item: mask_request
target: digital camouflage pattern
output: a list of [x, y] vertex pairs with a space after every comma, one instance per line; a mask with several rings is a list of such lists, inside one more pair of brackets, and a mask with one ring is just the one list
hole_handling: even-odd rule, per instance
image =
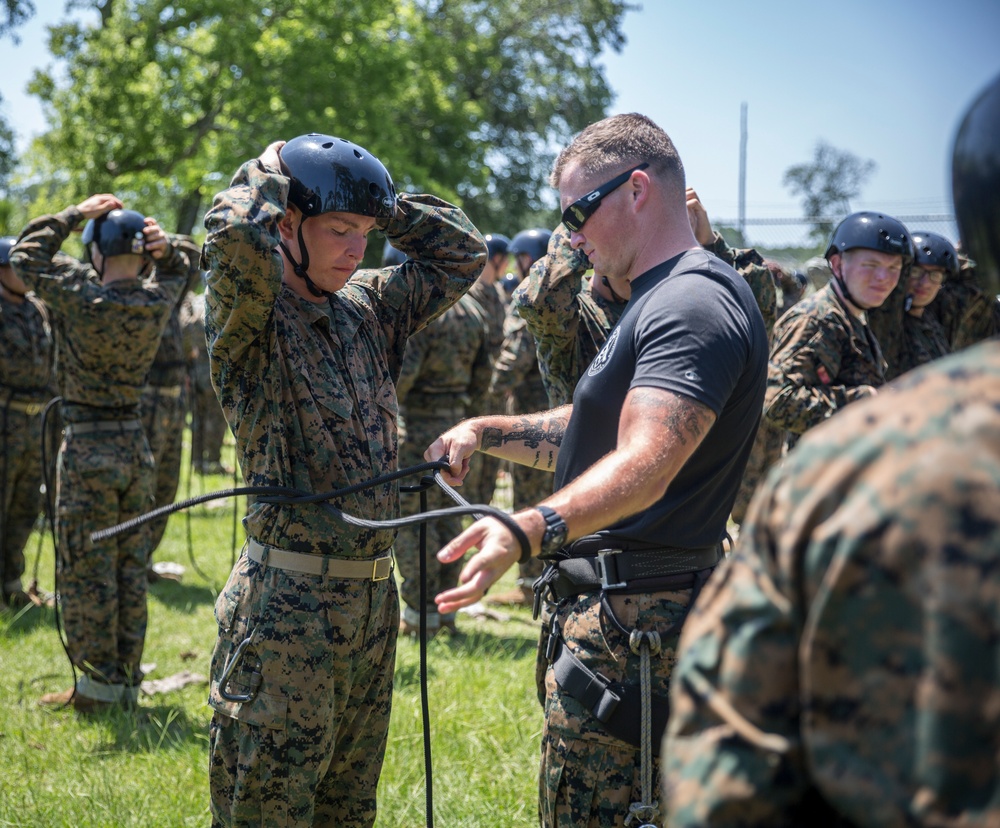
[[902, 322], [903, 336], [901, 353], [897, 366], [890, 366], [887, 376], [891, 379], [931, 361], [947, 355], [951, 352], [944, 329], [925, 311], [922, 317], [906, 314]]
[[0, 300], [0, 579], [4, 594], [21, 590], [21, 576], [25, 569], [23, 551], [43, 504], [40, 489], [43, 477], [41, 437], [41, 409], [56, 393], [54, 385], [55, 373], [55, 351], [51, 327], [46, 309], [31, 293], [19, 302]]
[[[532, 413], [549, 409], [548, 397], [539, 371], [534, 340], [524, 320], [518, 314], [516, 306], [513, 302], [508, 306], [501, 356], [495, 364], [490, 384], [490, 394], [508, 398], [508, 412], [512, 414]], [[518, 464], [513, 462], [510, 466], [513, 492], [513, 507], [515, 511], [531, 507], [552, 494], [554, 483], [554, 473]], [[532, 557], [527, 562], [518, 564], [518, 584], [529, 586], [540, 576], [545, 565], [538, 557]]]
[[[397, 468], [397, 380], [408, 338], [459, 299], [482, 271], [486, 255], [485, 242], [460, 210], [431, 196], [403, 196], [384, 233], [409, 259], [401, 266], [357, 272], [343, 289], [319, 303], [307, 301], [282, 284], [278, 223], [284, 214], [290, 179], [265, 169], [255, 160], [244, 164], [207, 214], [203, 265], [209, 269], [206, 308], [206, 330], [213, 381], [236, 442], [237, 455], [247, 484], [290, 487], [317, 494], [364, 482]], [[370, 826], [374, 821], [376, 788], [386, 742], [399, 608], [395, 580], [341, 580], [266, 568], [242, 556], [215, 607], [220, 634], [213, 657], [210, 704], [215, 710], [211, 731], [210, 764], [214, 824]], [[253, 503], [244, 525], [257, 542], [289, 551], [346, 558], [373, 558], [391, 548], [394, 531], [361, 529], [343, 523], [319, 505]], [[383, 521], [399, 515], [398, 483], [392, 482], [331, 501], [333, 505], [356, 517]], [[246, 673], [257, 664], [262, 680], [252, 702], [223, 700], [218, 687], [224, 666], [236, 647], [253, 633], [242, 663]]]
[[[201, 252], [187, 236], [172, 236], [171, 241], [183, 249], [190, 265], [186, 289], [172, 310], [148, 375], [141, 402], [142, 421], [156, 466], [154, 497], [157, 508], [174, 502], [179, 480], [183, 434], [186, 423], [187, 397], [186, 380], [187, 374], [180, 311], [184, 298], [200, 281], [199, 257]], [[167, 517], [150, 522], [150, 558], [159, 546], [167, 524]]]
[[1000, 778], [996, 761], [1000, 728], [1000, 683], [997, 679], [1000, 603], [1000, 343], [993, 341], [945, 358], [913, 372], [806, 436], [756, 496], [735, 553], [708, 582], [684, 628], [671, 696], [672, 712], [664, 747], [669, 826], [947, 826], [1000, 824]]
[[795, 305], [777, 322], [772, 336], [764, 414], [773, 426], [799, 435], [832, 416], [849, 403], [871, 395], [872, 389], [884, 385], [886, 365], [874, 336], [864, 323], [850, 314], [834, 291], [832, 282]]
[[777, 291], [773, 277], [757, 250], [753, 248], [740, 249], [730, 247], [718, 232], [714, 232], [713, 243], [703, 246], [740, 274], [750, 287], [763, 317], [765, 328], [770, 338], [777, 316]]
[[[467, 294], [454, 305], [408, 341], [399, 380], [396, 385], [402, 423], [399, 466], [405, 468], [424, 463], [423, 452], [439, 436], [465, 417], [472, 400], [481, 398], [488, 388], [492, 372], [485, 320], [481, 306]], [[423, 523], [426, 534], [426, 605], [429, 627], [440, 626], [434, 596], [457, 585], [462, 561], [444, 564], [437, 560], [436, 552], [462, 531], [462, 517], [457, 515]], [[419, 526], [400, 528], [395, 545], [396, 562], [401, 578], [400, 596], [413, 613], [419, 612]], [[435, 484], [427, 490], [427, 510], [448, 508], [457, 505]], [[404, 514], [419, 513], [420, 494], [402, 494], [401, 506]], [[402, 480], [401, 484], [416, 485], [420, 477], [414, 476]]]
[[191, 413], [192, 465], [200, 472], [212, 467], [218, 468], [221, 461], [221, 450], [228, 427], [211, 381], [211, 375], [205, 333], [205, 294], [188, 293], [181, 306], [181, 327], [189, 381], [189, 401]]
[[[483, 312], [487, 331], [488, 347], [491, 364], [495, 365], [502, 351], [504, 335], [503, 331], [506, 314], [506, 306], [499, 285], [488, 284], [478, 279], [467, 295], [478, 303]], [[460, 491], [463, 497], [472, 503], [489, 505], [493, 500], [497, 483], [497, 476], [503, 463], [499, 458], [477, 452], [470, 460], [470, 466]], [[503, 398], [490, 394], [488, 388], [480, 398], [472, 400], [467, 413], [469, 417], [503, 412], [505, 404]]]
[[92, 267], [61, 255], [52, 266], [60, 247], [83, 217], [74, 206], [57, 214], [41, 217], [29, 222], [11, 253], [11, 263], [19, 276], [48, 308], [59, 348], [64, 420], [70, 423], [96, 419], [86, 407], [132, 413], [138, 407], [145, 384], [145, 376], [158, 348], [171, 304], [177, 301], [188, 273], [188, 261], [184, 253], [172, 245], [164, 257], [156, 261], [153, 280], [126, 279], [104, 287]]
[[591, 267], [589, 260], [582, 250], [574, 250], [570, 244], [570, 234], [561, 223], [550, 236], [547, 254], [533, 264], [528, 276], [514, 292], [512, 303], [534, 338], [538, 368], [547, 394], [548, 406], [554, 408], [571, 402], [577, 382], [603, 345], [610, 331], [618, 323], [627, 303], [610, 301], [591, 289], [590, 281], [584, 278]]
[[[83, 695], [111, 702], [122, 698], [122, 687], [138, 688], [146, 622], [146, 558], [150, 544], [147, 527], [93, 544], [90, 534], [136, 517], [152, 508], [153, 462], [142, 428], [65, 435], [59, 452], [56, 491], [56, 520], [59, 543], [58, 584], [68, 653], [82, 674], [76, 689]], [[150, 280], [124, 279], [103, 286], [93, 268], [66, 256], [57, 256], [60, 247], [83, 217], [74, 206], [56, 214], [36, 218], [28, 224], [11, 253], [11, 263], [18, 275], [43, 301], [50, 314], [60, 356], [64, 422], [74, 425], [100, 421], [124, 423], [137, 417], [141, 393], [170, 312], [184, 288], [189, 262], [181, 250], [171, 245], [156, 263]]]
[[[641, 750], [608, 734], [591, 713], [557, 684], [552, 668], [546, 671], [545, 722], [542, 737], [542, 758], [539, 784], [540, 820], [543, 828], [599, 828], [622, 825], [632, 803], [641, 801]], [[629, 640], [605, 617], [597, 592], [562, 600], [554, 612], [554, 622], [560, 626], [565, 644], [588, 668], [610, 680], [639, 685], [641, 660], [630, 652]], [[675, 662], [679, 632], [692, 596], [692, 589], [675, 591], [610, 597], [611, 608], [624, 628], [661, 633], [661, 653], [651, 659], [651, 693], [666, 696]], [[653, 783], [660, 778], [659, 759], [654, 756]], [[655, 790], [649, 798], [658, 800]]]
[[[772, 425], [766, 417], [762, 417], [751, 448], [747, 463], [731, 512], [731, 518], [737, 525], [742, 524], [753, 493], [770, 468], [781, 459], [785, 444], [785, 430]], [[776, 286], [781, 289], [781, 300], [778, 307], [778, 319], [804, 297], [806, 284], [800, 281], [785, 268], [780, 268], [776, 277]]]
[[985, 340], [1000, 331], [1000, 303], [982, 289], [975, 271], [975, 263], [966, 256], [959, 254], [960, 272], [956, 278], [946, 280], [934, 301], [924, 313], [938, 322], [944, 330], [951, 351], [956, 351]]

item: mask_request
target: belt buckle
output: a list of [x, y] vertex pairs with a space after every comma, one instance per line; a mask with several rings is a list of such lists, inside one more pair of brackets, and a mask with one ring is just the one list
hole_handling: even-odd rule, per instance
[[[611, 583], [608, 574], [608, 565], [606, 558], [620, 553], [624, 550], [618, 549], [604, 549], [597, 552], [596, 562], [602, 590], [617, 589], [625, 588], [628, 585], [624, 582]], [[615, 569], [615, 577], [618, 573]]]
[[[392, 573], [393, 569], [393, 560], [391, 556], [386, 556], [386, 557], [373, 560], [373, 568], [371, 580], [374, 582], [383, 581], [388, 579]], [[379, 563], [387, 562], [386, 572], [380, 577], [378, 573], [379, 569]]]

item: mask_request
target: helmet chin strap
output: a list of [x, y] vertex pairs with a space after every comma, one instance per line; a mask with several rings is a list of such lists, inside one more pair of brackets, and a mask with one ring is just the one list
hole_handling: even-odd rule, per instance
[[287, 258], [292, 265], [294, 273], [304, 280], [307, 288], [313, 295], [319, 298], [329, 296], [328, 292], [321, 290], [311, 279], [307, 271], [309, 263], [309, 257], [307, 248], [305, 244], [302, 232], [302, 225], [307, 217], [303, 217], [300, 222], [298, 229], [298, 239], [300, 251], [302, 252], [302, 259], [301, 263], [297, 262], [283, 241], [279, 241], [279, 245]]
[[[866, 306], [857, 301], [848, 288], [846, 282], [841, 275], [835, 271], [832, 272], [845, 298], [851, 303], [863, 311], [869, 310], [873, 306]], [[841, 267], [842, 265], [842, 258], [841, 260]]]

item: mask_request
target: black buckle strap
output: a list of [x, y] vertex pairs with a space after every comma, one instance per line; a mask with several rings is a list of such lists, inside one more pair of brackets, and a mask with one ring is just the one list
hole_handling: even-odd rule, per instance
[[690, 549], [659, 549], [625, 550], [603, 549], [592, 556], [572, 556], [552, 562], [535, 584], [536, 604], [540, 606], [542, 592], [548, 586], [555, 601], [584, 593], [616, 591], [621, 593], [652, 592], [693, 588], [696, 582], [698, 573], [713, 568], [722, 558], [721, 546]]
[[[587, 668], [563, 642], [560, 631], [554, 626], [548, 650], [556, 681], [563, 690], [586, 707], [610, 735], [637, 748], [641, 747], [641, 686], [611, 681]], [[669, 697], [655, 694], [652, 698], [652, 747], [654, 755], [659, 755], [660, 746], [669, 716]]]

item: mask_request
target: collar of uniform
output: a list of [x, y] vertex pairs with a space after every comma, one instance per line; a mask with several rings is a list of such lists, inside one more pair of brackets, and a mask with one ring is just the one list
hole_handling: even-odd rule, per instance
[[[342, 341], [350, 340], [362, 323], [362, 316], [358, 309], [339, 292], [327, 297], [325, 302], [312, 302], [298, 295], [285, 284], [281, 290], [286, 300], [295, 305], [297, 311], [308, 324], [322, 326], [336, 331]], [[350, 287], [346, 287], [341, 290], [346, 291]]]

